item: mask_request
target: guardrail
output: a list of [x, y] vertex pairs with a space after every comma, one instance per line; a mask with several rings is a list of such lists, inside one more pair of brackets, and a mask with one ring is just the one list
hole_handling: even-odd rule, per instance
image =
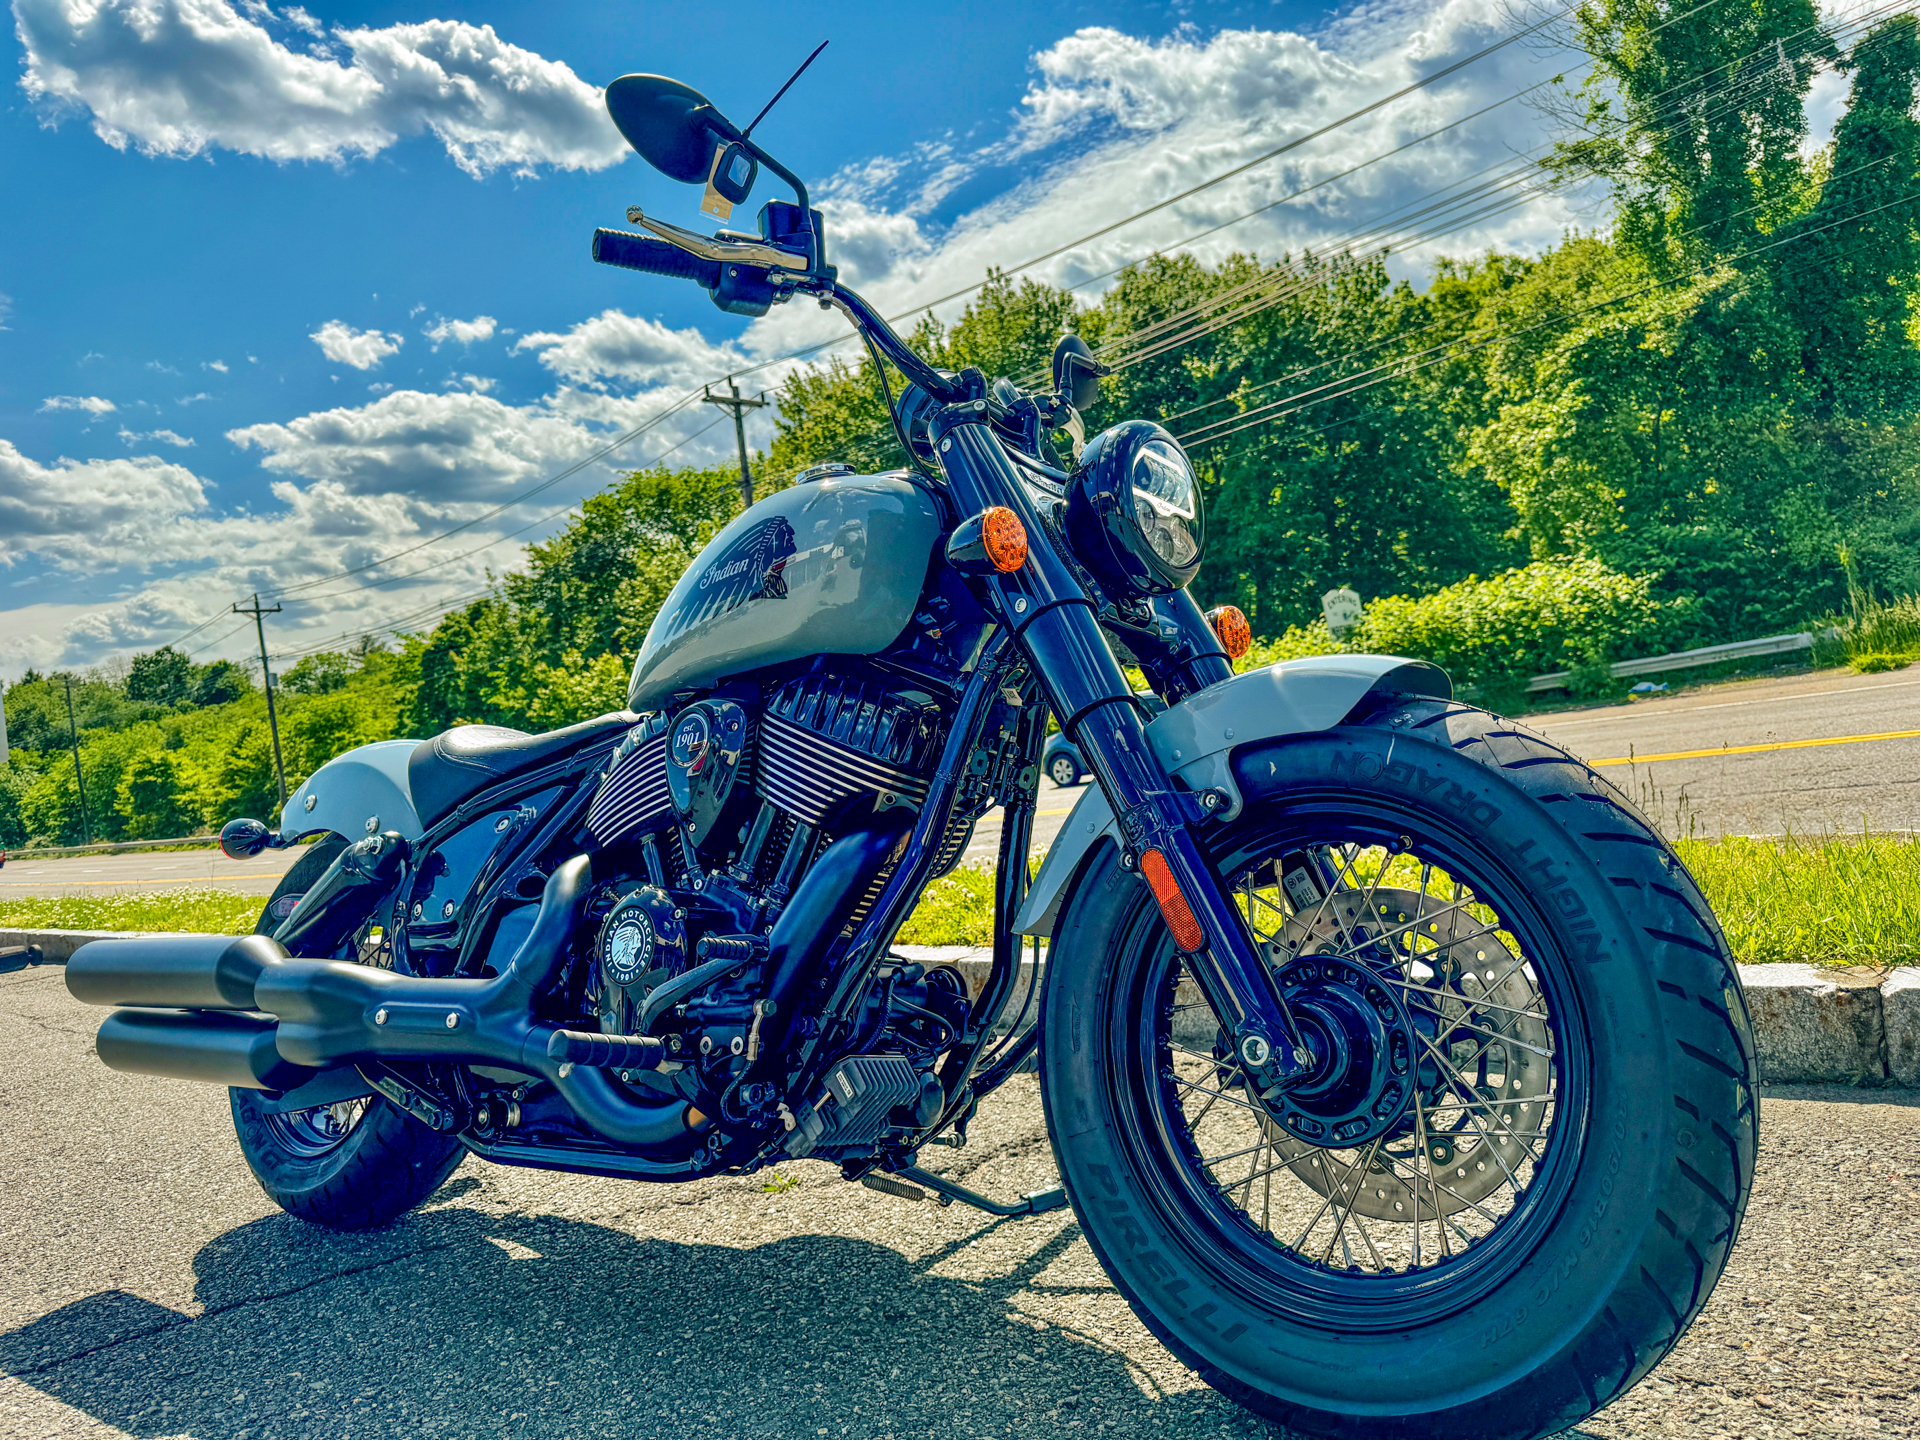
[[203, 849], [217, 847], [218, 837], [212, 834], [188, 837], [107, 842], [78, 846], [22, 848], [9, 850], [6, 855], [13, 860], [48, 859], [172, 848]]
[[[1654, 674], [1737, 660], [1811, 649], [1816, 638], [1813, 633], [1801, 632], [1705, 647], [1654, 657], [1617, 662], [1608, 667], [1614, 677]], [[1571, 672], [1561, 671], [1534, 677], [1527, 687], [1529, 693], [1561, 688], [1570, 682]]]

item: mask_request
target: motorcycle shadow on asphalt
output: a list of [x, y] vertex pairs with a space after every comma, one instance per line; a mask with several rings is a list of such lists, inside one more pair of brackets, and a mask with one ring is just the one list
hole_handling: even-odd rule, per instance
[[[1033, 1250], [976, 1281], [931, 1272], [1001, 1224], [984, 1225], [916, 1261], [869, 1241], [822, 1233], [741, 1246], [663, 1240], [549, 1215], [497, 1215], [441, 1203], [384, 1231], [340, 1236], [276, 1214], [218, 1236], [195, 1256], [197, 1317], [120, 1290], [101, 1291], [0, 1336], [0, 1371], [106, 1425], [137, 1436], [390, 1434], [650, 1436], [989, 1434], [1270, 1435], [1264, 1423], [1181, 1373], [1184, 1390], [1166, 1392], [1110, 1342], [1026, 1315], [1027, 1308], [1098, 1291], [1119, 1306], [1088, 1260], [1087, 1284], [1048, 1285], [1040, 1275], [1080, 1238], [1072, 1221], [1032, 1222]], [[1156, 1369], [1168, 1359], [1147, 1341]], [[457, 1178], [436, 1203], [464, 1189]]]

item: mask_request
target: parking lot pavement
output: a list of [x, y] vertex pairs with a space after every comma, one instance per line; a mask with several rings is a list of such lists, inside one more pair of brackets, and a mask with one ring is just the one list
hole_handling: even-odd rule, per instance
[[[233, 1141], [224, 1095], [208, 1087], [106, 1072], [88, 1044], [100, 1013], [68, 999], [57, 967], [0, 974], [0, 1043], [13, 1082], [0, 1090], [0, 1435], [284, 1435], [1263, 1436], [1268, 1426], [1207, 1388], [1156, 1343], [1107, 1283], [1068, 1212], [1007, 1221], [848, 1187], [826, 1166], [797, 1162], [770, 1174], [665, 1188], [465, 1163], [423, 1211], [382, 1232], [339, 1236], [284, 1217], [254, 1187]], [[1589, 1423], [1587, 1435], [1907, 1435], [1916, 1431], [1916, 1116], [1913, 1093], [1780, 1089], [1763, 1100], [1763, 1155], [1754, 1198], [1730, 1274], [1679, 1349], [1633, 1394]], [[1019, 1077], [984, 1105], [970, 1148], [934, 1157], [976, 1189], [1009, 1198], [1055, 1178], [1032, 1078]]]
[[230, 860], [215, 848], [106, 854], [48, 859], [13, 858], [0, 868], [0, 900], [31, 896], [98, 895], [192, 887], [209, 887], [265, 897], [271, 895], [280, 878], [307, 851], [303, 845], [265, 852], [243, 861]]

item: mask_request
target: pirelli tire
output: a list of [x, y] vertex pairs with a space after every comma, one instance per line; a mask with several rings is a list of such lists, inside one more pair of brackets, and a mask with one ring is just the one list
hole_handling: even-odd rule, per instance
[[[237, 1137], [250, 1170], [263, 1190], [282, 1209], [309, 1222], [339, 1230], [362, 1230], [386, 1225], [424, 1202], [458, 1166], [466, 1153], [455, 1139], [431, 1130], [376, 1093], [294, 1115], [274, 1114], [262, 1092], [230, 1087], [230, 1104]], [[255, 930], [270, 935], [284, 914], [288, 897], [298, 897], [317, 882], [348, 843], [343, 836], [329, 835], [315, 841], [276, 887]], [[338, 958], [376, 962], [365, 926]]]
[[1054, 933], [1044, 1001], [1043, 1096], [1056, 1161], [1090, 1245], [1135, 1311], [1176, 1356], [1224, 1393], [1296, 1434], [1335, 1436], [1536, 1436], [1570, 1428], [1635, 1385], [1674, 1345], [1708, 1298], [1737, 1239], [1752, 1182], [1758, 1138], [1755, 1051], [1749, 1014], [1724, 937], [1687, 869], [1630, 802], [1591, 768], [1525, 727], [1458, 702], [1374, 696], [1335, 730], [1246, 746], [1233, 759], [1245, 809], [1209, 833], [1217, 865], [1231, 869], [1274, 837], [1337, 824], [1483, 858], [1553, 964], [1566, 1034], [1562, 1148], [1542, 1163], [1525, 1233], [1453, 1298], [1447, 1276], [1395, 1325], [1375, 1324], [1363, 1275], [1352, 1280], [1357, 1302], [1347, 1310], [1293, 1301], [1286, 1276], [1269, 1285], [1233, 1247], [1213, 1243], [1136, 1114], [1154, 1092], [1139, 972], [1157, 945], [1173, 951], [1144, 886], [1111, 847], [1088, 863]]

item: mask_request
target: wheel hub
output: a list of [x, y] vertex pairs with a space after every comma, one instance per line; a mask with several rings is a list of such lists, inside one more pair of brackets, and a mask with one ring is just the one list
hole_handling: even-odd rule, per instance
[[1316, 1060], [1308, 1075], [1279, 1097], [1274, 1118], [1292, 1137], [1319, 1147], [1359, 1147], [1393, 1132], [1413, 1100], [1418, 1046], [1414, 1022], [1393, 989], [1367, 966], [1338, 956], [1308, 955], [1288, 963], [1277, 974], [1281, 992]]

